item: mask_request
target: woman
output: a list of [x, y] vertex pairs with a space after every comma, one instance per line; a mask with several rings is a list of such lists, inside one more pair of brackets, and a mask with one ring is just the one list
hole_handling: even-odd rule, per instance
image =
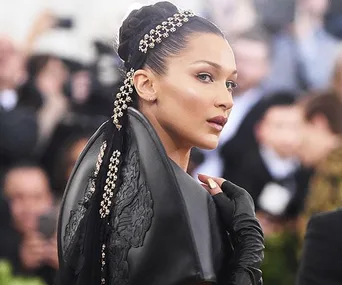
[[[122, 86], [116, 96], [113, 119], [105, 124], [96, 132], [79, 158], [67, 187], [62, 207], [59, 225], [59, 248], [61, 271], [61, 284], [151, 284], [165, 285], [210, 283], [223, 284], [259, 284], [261, 280], [260, 264], [263, 253], [263, 234], [254, 213], [254, 207], [251, 197], [242, 189], [222, 179], [199, 176], [207, 191], [186, 174], [190, 151], [193, 146], [210, 149], [217, 147], [219, 136], [232, 106], [232, 90], [236, 85], [236, 70], [233, 52], [220, 31], [213, 24], [187, 11], [181, 12], [173, 5], [167, 2], [161, 2], [131, 12], [120, 28], [118, 52], [128, 72]], [[95, 161], [94, 156], [101, 149], [93, 174]]]

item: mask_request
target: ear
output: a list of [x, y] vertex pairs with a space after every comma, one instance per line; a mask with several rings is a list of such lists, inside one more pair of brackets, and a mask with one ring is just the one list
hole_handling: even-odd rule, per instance
[[157, 99], [155, 86], [156, 78], [152, 71], [148, 69], [147, 70], [141, 69], [139, 69], [134, 73], [133, 80], [134, 85], [138, 95], [142, 100], [150, 102], [154, 101]]
[[315, 127], [319, 128], [319, 129], [331, 132], [328, 120], [327, 119], [323, 114], [316, 114], [311, 120], [312, 124], [316, 126]]
[[261, 120], [255, 124], [254, 129], [254, 133], [255, 137], [259, 143], [262, 139], [262, 120], [264, 119]]

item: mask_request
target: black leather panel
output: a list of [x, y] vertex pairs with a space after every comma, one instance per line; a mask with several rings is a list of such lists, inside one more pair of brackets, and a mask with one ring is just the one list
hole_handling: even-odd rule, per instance
[[[143, 284], [156, 285], [167, 285], [196, 284], [204, 282], [216, 282], [224, 260], [227, 256], [226, 249], [226, 235], [221, 226], [212, 197], [191, 177], [169, 159], [159, 138], [151, 125], [143, 115], [133, 108], [129, 108], [129, 121], [133, 136], [134, 146], [137, 150], [139, 155], [139, 185], [146, 185], [145, 192], [151, 194], [153, 215], [149, 220], [147, 232], [143, 236], [142, 242], [130, 247], [126, 256], [128, 269], [128, 285], [139, 285]], [[77, 209], [88, 187], [89, 177], [92, 175], [103, 138], [104, 125], [99, 128], [90, 140], [79, 158], [67, 186], [63, 201], [60, 215], [58, 236], [59, 256], [62, 268], [63, 266], [63, 253], [65, 229], [70, 221], [71, 211]], [[142, 211], [138, 210], [134, 213], [151, 213], [151, 211]], [[136, 200], [139, 205], [144, 208], [144, 202]], [[151, 207], [150, 199], [146, 199], [149, 203], [148, 207]], [[128, 223], [136, 218], [127, 219]], [[138, 194], [135, 199], [140, 199]]]

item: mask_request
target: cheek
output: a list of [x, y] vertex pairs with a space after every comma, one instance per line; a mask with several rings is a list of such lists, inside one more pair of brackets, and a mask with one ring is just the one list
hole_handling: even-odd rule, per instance
[[205, 90], [199, 88], [193, 84], [179, 84], [184, 87], [175, 88], [171, 89], [171, 91], [160, 106], [160, 116], [167, 116], [170, 118], [165, 118], [177, 126], [187, 128], [190, 132], [192, 128], [196, 128], [201, 121], [201, 115], [204, 115], [205, 110], [209, 108], [211, 103], [210, 99], [209, 94], [206, 94]]

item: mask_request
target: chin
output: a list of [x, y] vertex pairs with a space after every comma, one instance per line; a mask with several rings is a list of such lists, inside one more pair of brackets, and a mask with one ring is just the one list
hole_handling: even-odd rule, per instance
[[209, 150], [213, 150], [217, 148], [219, 140], [219, 137], [215, 137], [217, 138], [204, 140], [202, 139], [197, 145], [197, 147], [201, 149]]

